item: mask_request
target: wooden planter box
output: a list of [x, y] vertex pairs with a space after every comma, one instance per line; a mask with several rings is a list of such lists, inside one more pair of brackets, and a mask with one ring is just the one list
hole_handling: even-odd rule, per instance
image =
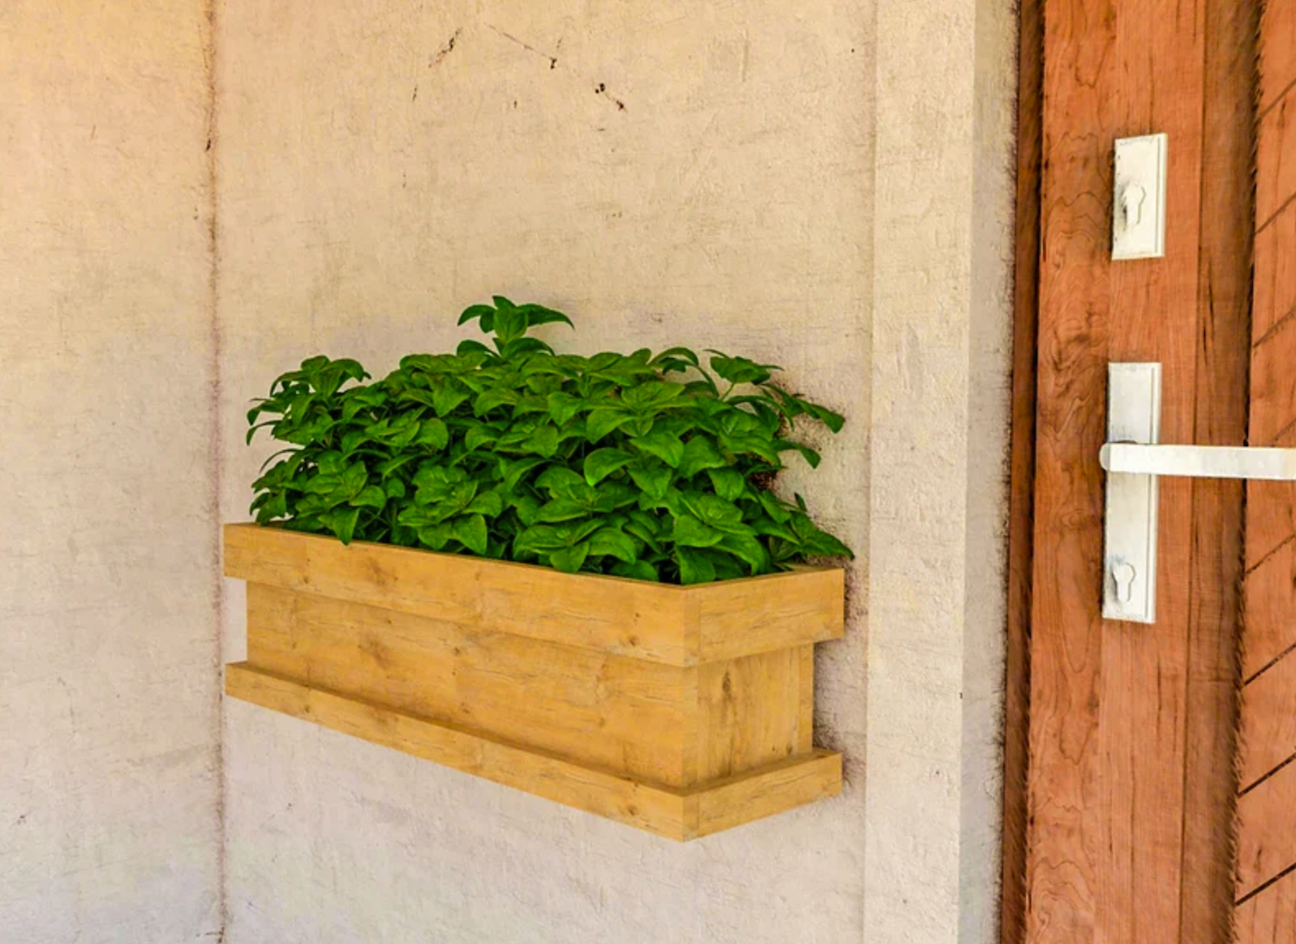
[[843, 635], [843, 571], [824, 568], [688, 587], [672, 586], [374, 544], [352, 543], [245, 523], [224, 527], [224, 573], [247, 581], [248, 660], [226, 666], [226, 694], [681, 841], [703, 836], [840, 792], [841, 756], [812, 746], [814, 642]]

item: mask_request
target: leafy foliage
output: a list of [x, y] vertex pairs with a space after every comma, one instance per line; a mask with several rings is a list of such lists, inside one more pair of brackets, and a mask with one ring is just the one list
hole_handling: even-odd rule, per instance
[[775, 367], [712, 351], [707, 370], [694, 352], [678, 346], [654, 355], [646, 348], [630, 354], [560, 355], [526, 332], [535, 325], [571, 321], [561, 312], [496, 296], [493, 305], [473, 305], [458, 323], [477, 321], [494, 346], [465, 339], [454, 354], [406, 356], [395, 371], [375, 383], [356, 360], [313, 357], [279, 378], [248, 415], [248, 443], [260, 427], [291, 447], [273, 455], [256, 483], [252, 509], [259, 522], [307, 532], [333, 533], [344, 542], [362, 540], [545, 564], [567, 572], [581, 571], [688, 584], [774, 572], [811, 556], [851, 556], [848, 547], [812, 523], [801, 498], [788, 504], [768, 490], [786, 452], [796, 452], [817, 467], [818, 453], [784, 436], [798, 419], [809, 418], [839, 432], [843, 417], [773, 385]]

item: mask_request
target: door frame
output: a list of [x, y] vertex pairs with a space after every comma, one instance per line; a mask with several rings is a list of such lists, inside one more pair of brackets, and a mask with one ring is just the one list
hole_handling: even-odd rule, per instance
[[1016, 188], [1013, 301], [1010, 460], [1004, 708], [1004, 739], [1003, 820], [1000, 930], [1002, 944], [1021, 944], [1025, 941], [1030, 693], [1030, 642], [1032, 598], [1034, 474], [1035, 458], [1043, 126], [1044, 0], [1019, 0], [1019, 49], [1018, 58]]

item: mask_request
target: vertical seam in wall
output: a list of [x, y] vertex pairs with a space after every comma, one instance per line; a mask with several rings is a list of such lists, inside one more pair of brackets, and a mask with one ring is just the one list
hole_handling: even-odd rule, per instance
[[221, 508], [223, 449], [221, 414], [221, 372], [222, 338], [219, 307], [218, 174], [216, 151], [218, 137], [217, 118], [217, 0], [203, 0], [204, 64], [206, 91], [206, 137], [205, 141], [208, 263], [206, 309], [209, 328], [208, 455], [210, 538], [210, 565], [212, 569], [212, 608], [215, 632], [215, 654], [213, 670], [217, 679], [215, 717], [217, 786], [216, 809], [217, 845], [217, 899], [219, 922], [217, 941], [224, 941], [229, 922], [227, 886], [225, 805], [226, 773], [224, 758], [225, 730], [222, 697], [224, 602], [221, 581]]

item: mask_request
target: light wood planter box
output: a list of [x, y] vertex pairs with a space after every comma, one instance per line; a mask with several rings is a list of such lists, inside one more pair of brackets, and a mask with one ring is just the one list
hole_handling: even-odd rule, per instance
[[247, 581], [248, 660], [226, 666], [226, 694], [680, 841], [710, 834], [841, 792], [841, 756], [812, 746], [814, 642], [843, 635], [843, 571], [824, 568], [684, 588], [383, 545], [354, 543], [247, 523], [224, 527], [224, 573]]

